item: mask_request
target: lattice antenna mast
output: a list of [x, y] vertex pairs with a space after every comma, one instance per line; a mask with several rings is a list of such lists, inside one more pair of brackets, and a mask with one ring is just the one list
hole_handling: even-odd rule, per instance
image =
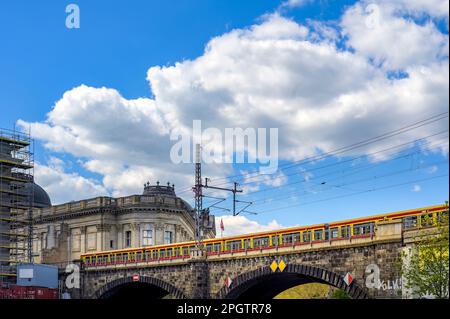
[[203, 184], [202, 186], [201, 167], [201, 145], [196, 143], [195, 160], [195, 185], [193, 189], [194, 193], [195, 201], [195, 206], [196, 228], [196, 237], [198, 244], [198, 246], [200, 249], [201, 245], [200, 222], [202, 210], [202, 190]]

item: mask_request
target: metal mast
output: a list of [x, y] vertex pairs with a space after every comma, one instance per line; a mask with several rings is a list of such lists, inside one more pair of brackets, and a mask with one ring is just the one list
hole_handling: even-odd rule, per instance
[[196, 237], [198, 244], [199, 249], [201, 245], [200, 223], [200, 219], [202, 211], [202, 190], [203, 184], [202, 186], [201, 167], [201, 148], [200, 144], [196, 144], [195, 163], [195, 185], [193, 189], [195, 197], [195, 206], [196, 228]]

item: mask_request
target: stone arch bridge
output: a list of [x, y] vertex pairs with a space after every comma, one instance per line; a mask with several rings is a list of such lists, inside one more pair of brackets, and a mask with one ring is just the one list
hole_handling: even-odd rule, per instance
[[[399, 262], [403, 250], [412, 244], [414, 234], [409, 235], [402, 230], [401, 221], [390, 221], [379, 225], [375, 236], [317, 243], [293, 247], [276, 248], [267, 250], [208, 256], [197, 255], [185, 260], [158, 262], [143, 265], [133, 264], [117, 266], [99, 267], [81, 270], [81, 284], [79, 289], [71, 289], [72, 298], [160, 298], [168, 294], [177, 299], [191, 298], [200, 299], [243, 299], [247, 298], [262, 299], [270, 299], [285, 290], [301, 284], [315, 282], [324, 283], [344, 290], [353, 298], [401, 298], [402, 291]], [[353, 278], [348, 280], [347, 273]]]

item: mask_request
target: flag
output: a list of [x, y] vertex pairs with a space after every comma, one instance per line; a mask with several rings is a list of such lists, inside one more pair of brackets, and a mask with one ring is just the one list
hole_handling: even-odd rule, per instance
[[230, 278], [227, 272], [225, 282], [226, 287], [230, 288], [229, 287], [231, 286], [232, 282], [231, 276]]
[[222, 220], [221, 218], [220, 227], [220, 228], [223, 233], [224, 229], [223, 218]]

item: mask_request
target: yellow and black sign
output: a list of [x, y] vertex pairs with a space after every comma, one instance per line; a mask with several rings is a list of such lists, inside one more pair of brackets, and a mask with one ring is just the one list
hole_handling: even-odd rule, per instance
[[286, 267], [286, 265], [284, 261], [282, 259], [278, 264], [277, 261], [273, 261], [270, 266], [271, 270], [274, 272], [278, 271], [276, 270], [279, 269], [281, 273], [282, 271], [283, 273], [283, 271]]

